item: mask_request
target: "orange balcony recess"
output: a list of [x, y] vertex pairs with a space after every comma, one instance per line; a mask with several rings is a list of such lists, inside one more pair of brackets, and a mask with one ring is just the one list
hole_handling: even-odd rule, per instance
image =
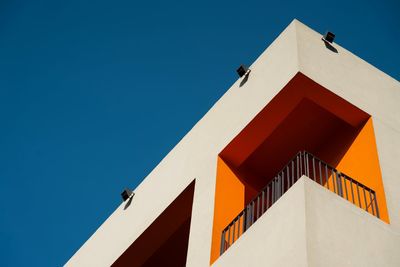
[[[233, 237], [220, 235], [234, 220], [261, 191], [266, 198], [268, 185], [275, 184], [275, 180], [282, 172], [290, 160], [300, 151], [308, 151], [304, 154], [316, 159], [323, 159], [321, 167], [327, 166], [329, 172], [319, 180], [324, 171], [319, 172], [319, 162], [315, 167], [315, 173], [310, 160], [308, 173], [302, 173], [315, 177], [315, 181], [379, 218], [389, 224], [389, 219], [376, 145], [372, 117], [368, 114], [299, 72], [249, 123], [220, 153], [217, 158], [215, 203], [210, 264], [214, 262], [230, 243]], [[290, 183], [280, 185], [280, 190], [287, 190]], [[243, 229], [244, 217], [238, 220]], [[235, 226], [235, 239], [239, 229]], [[357, 186], [360, 193], [356, 194]], [[363, 194], [365, 189], [365, 199]]]
[[220, 254], [224, 253], [238, 238], [276, 202], [301, 176], [305, 175], [321, 185], [375, 216], [380, 217], [375, 191], [334, 168], [328, 164], [305, 151], [301, 151], [286, 164], [282, 169], [259, 193], [223, 230], [221, 236], [221, 241]]

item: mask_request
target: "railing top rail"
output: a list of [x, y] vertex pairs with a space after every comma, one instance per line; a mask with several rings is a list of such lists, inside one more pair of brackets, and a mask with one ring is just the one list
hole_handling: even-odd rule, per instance
[[374, 190], [366, 186], [360, 182], [352, 178], [346, 174], [340, 171], [333, 167], [329, 164], [317, 157], [312, 154], [311, 153], [304, 150], [305, 151], [298, 152], [295, 157], [300, 153], [308, 154], [309, 155], [315, 159], [319, 161], [323, 164], [327, 166], [327, 167], [331, 169], [335, 172], [338, 173], [345, 178], [352, 181], [354, 183], [365, 188], [366, 189], [373, 191], [371, 192], [375, 192]]
[[272, 178], [267, 185], [262, 188], [258, 194], [254, 197], [246, 204], [244, 209], [239, 212], [234, 218], [223, 230], [223, 232], [227, 230], [228, 228], [234, 224], [236, 219], [244, 214], [245, 211], [247, 207], [261, 196], [262, 192], [266, 190], [269, 186], [271, 186], [275, 179], [277, 179], [280, 173], [284, 172], [287, 167], [289, 167], [290, 164], [296, 160], [298, 156], [303, 155], [308, 155], [321, 163], [326, 166], [333, 171], [333, 172], [338, 173], [346, 179], [359, 186], [364, 188], [374, 194], [375, 194], [375, 191], [354, 179], [344, 173], [339, 171], [335, 168], [333, 167], [329, 164], [310, 153], [304, 150], [301, 150], [294, 155], [283, 168], [279, 171], [277, 175]]
[[[297, 153], [268, 183], [231, 221], [222, 231], [220, 253], [224, 253], [235, 241], [286, 192], [291, 188], [302, 175], [305, 175], [317, 183], [328, 189], [366, 211], [379, 218], [379, 210], [375, 191], [347, 175], [339, 171], [324, 161], [318, 158], [306, 151], [302, 150]], [[353, 192], [354, 185], [357, 189]]]
[[[222, 230], [225, 231], [236, 222], [236, 219], [243, 215], [246, 208], [244, 209], [236, 216], [235, 215], [234, 219]], [[246, 206], [247, 208], [248, 203]], [[249, 203], [251, 203], [250, 201]]]

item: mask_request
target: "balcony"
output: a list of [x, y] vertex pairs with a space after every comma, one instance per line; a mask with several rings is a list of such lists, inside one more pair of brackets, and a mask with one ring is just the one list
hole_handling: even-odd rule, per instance
[[[214, 263], [226, 249], [232, 245], [259, 217], [271, 217], [261, 215], [299, 179], [300, 175], [307, 176], [310, 183], [333, 197], [342, 201], [371, 218], [390, 223], [380, 165], [375, 138], [373, 119], [369, 114], [317, 84], [300, 73], [289, 83], [219, 152], [217, 159], [214, 211], [210, 264]], [[298, 151], [308, 151], [301, 155], [297, 155]], [[321, 163], [321, 172], [318, 168]], [[295, 160], [288, 163], [291, 158]]]
[[308, 177], [315, 182], [350, 202], [356, 206], [377, 217], [380, 218], [378, 205], [375, 191], [343, 173], [306, 151], [301, 151], [296, 154], [282, 169], [246, 206], [225, 228], [222, 232], [220, 252], [221, 255], [246, 231], [290, 188], [304, 175]]

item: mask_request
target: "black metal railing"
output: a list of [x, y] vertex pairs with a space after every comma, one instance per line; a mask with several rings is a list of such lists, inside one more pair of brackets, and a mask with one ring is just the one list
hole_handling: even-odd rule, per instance
[[246, 230], [288, 190], [303, 174], [314, 181], [370, 213], [379, 218], [379, 211], [377, 203], [375, 191], [339, 171], [306, 151], [300, 151], [262, 190], [228, 225], [222, 232], [221, 241], [220, 254], [224, 253]]

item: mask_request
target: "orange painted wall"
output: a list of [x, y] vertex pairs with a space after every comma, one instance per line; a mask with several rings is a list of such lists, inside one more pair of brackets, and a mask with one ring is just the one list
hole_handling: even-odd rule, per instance
[[212, 241], [210, 264], [211, 264], [220, 256], [220, 250], [221, 234], [224, 228], [229, 224], [231, 220], [241, 212], [245, 205], [245, 186], [238, 177], [220, 157], [217, 158], [217, 173], [214, 210], [214, 215]]
[[[247, 203], [268, 181], [282, 165], [300, 150], [307, 150], [345, 174], [362, 183], [376, 192], [381, 219], [389, 224], [389, 220], [375, 139], [373, 125], [370, 115], [316, 83], [299, 72], [285, 87], [221, 152], [218, 157], [212, 242], [210, 262], [211, 264], [219, 257], [221, 236], [222, 231], [243, 208]], [[275, 163], [270, 157], [275, 159], [280, 155], [281, 162]], [[364, 209], [365, 204], [354, 203]], [[295, 136], [290, 135], [295, 132]]]
[[376, 145], [373, 125], [372, 118], [370, 118], [361, 129], [356, 138], [340, 160], [335, 169], [337, 169], [360, 182], [370, 188], [375, 190], [381, 219], [388, 223], [390, 223], [387, 209], [385, 196], [378, 156]]
[[353, 127], [357, 127], [368, 119], [369, 115], [355, 106], [346, 101], [299, 72], [295, 76], [265, 107], [252, 120], [223, 150], [220, 154], [225, 161], [232, 166], [238, 168], [264, 141], [285, 119], [302, 100], [306, 98], [318, 104], [331, 113], [335, 115]]

